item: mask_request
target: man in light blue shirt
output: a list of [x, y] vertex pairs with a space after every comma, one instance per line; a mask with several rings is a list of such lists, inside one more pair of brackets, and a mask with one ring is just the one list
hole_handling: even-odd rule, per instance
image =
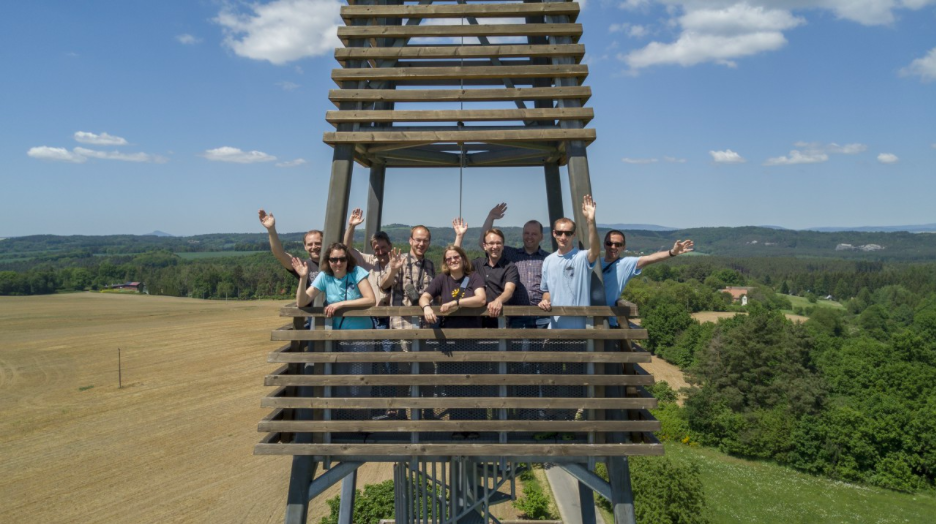
[[[619, 257], [625, 248], [625, 238], [624, 233], [618, 230], [610, 230], [605, 237], [605, 256], [602, 262], [602, 269], [607, 305], [614, 306], [630, 278], [640, 274], [643, 267], [658, 262], [692, 251], [694, 244], [692, 240], [681, 241], [677, 240], [672, 249], [640, 257]], [[613, 328], [618, 325], [616, 319], [612, 317], [608, 321]]]
[[[557, 219], [553, 225], [552, 234], [557, 242], [558, 250], [543, 261], [541, 289], [544, 296], [537, 306], [546, 311], [551, 311], [552, 306], [590, 306], [590, 294], [591, 272], [600, 255], [599, 239], [595, 219], [596, 204], [590, 195], [585, 195], [583, 203], [583, 214], [587, 223], [589, 238], [589, 251], [582, 251], [575, 246], [576, 224], [568, 218]], [[585, 329], [585, 317], [552, 316], [549, 327], [553, 329]]]

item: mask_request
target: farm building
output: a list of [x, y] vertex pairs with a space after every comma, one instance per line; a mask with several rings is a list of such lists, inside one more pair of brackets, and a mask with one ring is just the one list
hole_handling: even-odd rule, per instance
[[738, 286], [728, 286], [720, 291], [721, 292], [730, 294], [734, 301], [740, 301], [744, 297], [748, 295], [754, 289], [750, 287]]

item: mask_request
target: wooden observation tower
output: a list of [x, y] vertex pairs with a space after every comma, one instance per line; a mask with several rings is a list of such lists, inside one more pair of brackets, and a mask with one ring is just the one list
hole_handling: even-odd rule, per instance
[[[657, 405], [644, 388], [654, 380], [637, 365], [651, 357], [632, 342], [646, 338], [646, 331], [628, 323], [637, 314], [634, 304], [605, 307], [600, 271], [593, 275], [592, 307], [554, 307], [553, 314], [587, 317], [587, 330], [509, 330], [502, 315], [499, 329], [334, 330], [320, 307], [281, 309], [293, 322], [273, 332], [272, 340], [289, 341], [267, 359], [282, 366], [266, 377], [265, 384], [277, 387], [261, 404], [275, 410], [259, 424], [267, 434], [254, 450], [258, 454], [293, 456], [285, 522], [306, 523], [309, 500], [343, 479], [340, 524], [351, 524], [356, 469], [368, 461], [395, 462], [395, 517], [398, 524], [467, 524], [496, 522], [489, 507], [512, 498], [515, 476], [528, 462], [550, 462], [578, 479], [583, 524], [595, 524], [592, 492], [606, 496], [614, 506], [615, 524], [634, 522], [627, 456], [663, 454], [663, 448], [651, 433], [660, 427], [647, 410]], [[580, 5], [571, 1], [351, 0], [340, 11], [346, 25], [337, 31], [344, 46], [334, 52], [340, 67], [331, 73], [339, 88], [328, 94], [339, 110], [326, 113], [336, 130], [323, 137], [334, 149], [323, 241], [325, 246], [342, 238], [354, 162], [370, 168], [366, 238], [380, 229], [385, 177], [389, 168], [543, 166], [550, 222], [563, 216], [560, 166], [567, 166], [572, 203], [591, 193], [586, 147], [597, 135], [586, 127], [594, 113], [584, 106], [590, 96], [577, 17]], [[421, 316], [419, 307], [377, 307], [364, 310], [343, 310], [343, 316]], [[504, 307], [504, 316], [535, 316], [541, 313], [536, 307]], [[372, 344], [368, 352], [341, 352], [344, 344]], [[606, 463], [610, 482], [592, 473], [596, 462]], [[338, 373], [352, 366], [371, 366], [373, 374]], [[398, 419], [373, 415], [390, 410], [406, 414]], [[607, 318], [614, 316], [625, 329], [608, 329]], [[584, 224], [580, 206], [574, 206], [574, 221]], [[453, 315], [479, 315], [481, 310], [461, 309]], [[455, 439], [458, 433], [476, 435], [477, 439]], [[410, 352], [400, 352], [400, 341], [408, 341]]]

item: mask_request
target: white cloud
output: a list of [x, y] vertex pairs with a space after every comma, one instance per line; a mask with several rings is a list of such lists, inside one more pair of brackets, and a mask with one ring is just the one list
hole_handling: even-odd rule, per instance
[[630, 24], [625, 22], [620, 24], [614, 23], [609, 26], [609, 32], [613, 33], [618, 32], [623, 33], [632, 38], [641, 38], [649, 34], [649, 30], [646, 26]]
[[651, 0], [622, 0], [618, 5], [619, 9], [631, 11], [640, 9], [649, 6]]
[[252, 14], [238, 13], [230, 5], [222, 9], [214, 21], [224, 28], [225, 35], [224, 44], [231, 48], [237, 55], [257, 60], [265, 60], [278, 65], [308, 57], [325, 55], [341, 44], [337, 38], [337, 29], [340, 22], [339, 14], [341, 3], [337, 0], [275, 0], [266, 4], [249, 4]]
[[931, 144], [931, 148], [936, 149], [936, 143], [932, 143], [934, 144]]
[[864, 144], [856, 143], [841, 145], [834, 142], [826, 144], [819, 142], [808, 142], [800, 141], [792, 144], [798, 148], [809, 154], [825, 153], [832, 154], [845, 154], [849, 155], [861, 153], [867, 150], [867, 146]]
[[131, 153], [123, 153], [116, 151], [108, 152], [93, 150], [80, 147], [74, 147], [73, 152], [84, 157], [111, 160], [146, 163], [163, 163], [168, 162], [166, 158], [156, 155], [151, 155], [143, 152]]
[[128, 142], [124, 138], [107, 134], [109, 133], [104, 132], [99, 135], [89, 132], [79, 131], [74, 133], [73, 137], [77, 142], [92, 145], [105, 145], [118, 146], [127, 145]]
[[202, 39], [189, 34], [181, 34], [174, 37], [178, 42], [185, 45], [192, 45], [200, 43], [203, 41]]
[[238, 163], [246, 164], [275, 161], [277, 157], [258, 151], [253, 151], [245, 152], [238, 148], [223, 146], [215, 149], [206, 150], [201, 156], [211, 161], [216, 161]]
[[292, 91], [300, 87], [300, 85], [293, 82], [287, 81], [282, 81], [275, 84], [275, 85], [282, 88], [285, 91]]
[[46, 146], [33, 147], [28, 150], [27, 155], [33, 158], [43, 160], [64, 162], [77, 163], [82, 163], [86, 161], [86, 157], [70, 152], [66, 149]]
[[665, 162], [672, 163], [685, 163], [688, 161], [684, 158], [678, 158], [674, 157], [664, 156], [663, 159]]
[[304, 74], [304, 69], [300, 66], [297, 65], [293, 68], [296, 73], [300, 75]]
[[899, 158], [895, 155], [890, 153], [882, 153], [877, 156], [878, 162], [885, 164], [894, 164], [899, 162]]
[[922, 82], [930, 82], [936, 80], [936, 48], [932, 48], [924, 57], [913, 60], [909, 65], [900, 70], [900, 76], [918, 76]]
[[287, 168], [293, 167], [297, 167], [307, 163], [306, 159], [301, 158], [297, 158], [297, 159], [290, 161], [278, 163], [274, 164], [278, 167]]
[[715, 163], [734, 164], [744, 163], [747, 161], [737, 153], [729, 149], [722, 151], [708, 151]]
[[645, 47], [626, 54], [619, 54], [618, 58], [628, 64], [632, 70], [662, 64], [674, 64], [689, 66], [707, 62], [711, 62], [732, 67], [736, 66], [735, 59], [781, 48], [787, 43], [782, 31], [791, 29], [806, 22], [803, 18], [793, 16], [789, 11], [738, 3], [721, 7], [707, 7], [711, 4], [703, 4], [698, 7], [685, 5], [685, 14], [676, 19], [682, 30], [676, 41], [670, 43], [652, 42]]
[[826, 162], [829, 158], [826, 153], [818, 152], [803, 152], [796, 150], [791, 150], [788, 156], [784, 156], [769, 158], [762, 165], [769, 166], [805, 164]]
[[639, 165], [655, 163], [659, 160], [655, 158], [628, 158], [624, 157], [626, 158], [622, 158], [622, 162], [629, 164], [637, 164]]

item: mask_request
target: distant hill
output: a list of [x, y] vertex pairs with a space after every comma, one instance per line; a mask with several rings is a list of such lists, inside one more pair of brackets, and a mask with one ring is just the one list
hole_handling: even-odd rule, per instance
[[851, 227], [816, 227], [803, 229], [805, 231], [828, 232], [842, 232], [846, 231], [865, 232], [906, 232], [915, 233], [936, 232], [936, 222], [931, 224], [898, 226], [873, 226]]
[[156, 230], [144, 236], [148, 236], [167, 237], [172, 237], [176, 236], [159, 230]]
[[619, 229], [625, 231], [639, 230], [644, 231], [674, 231], [679, 229], [677, 228], [650, 224], [599, 224], [598, 227], [606, 229]]

